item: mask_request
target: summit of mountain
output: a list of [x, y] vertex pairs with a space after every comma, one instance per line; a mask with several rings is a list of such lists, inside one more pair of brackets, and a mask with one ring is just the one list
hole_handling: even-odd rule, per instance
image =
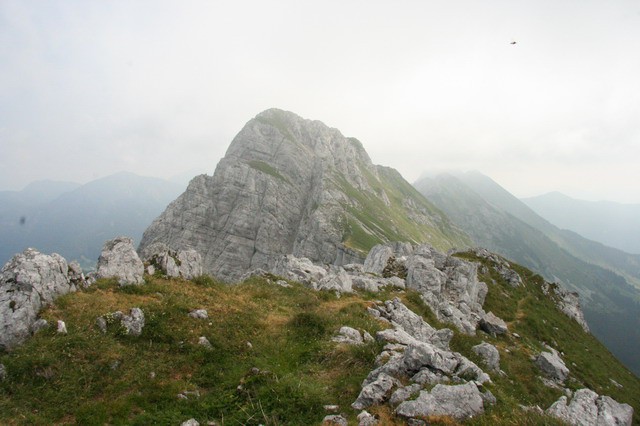
[[466, 235], [451, 223], [443, 213], [429, 202], [394, 169], [373, 164], [361, 142], [317, 121], [305, 119], [291, 112], [270, 108], [248, 121], [233, 140], [213, 176], [201, 175], [194, 178], [184, 193], [168, 206], [164, 213], [146, 230], [139, 249], [142, 254], [153, 242], [161, 242], [177, 249], [195, 249], [202, 255], [206, 272], [220, 278], [232, 281], [251, 269], [260, 268], [269, 269], [280, 255], [291, 254], [321, 263], [338, 264], [361, 262], [370, 248], [377, 244], [392, 241], [427, 242], [440, 249], [467, 247], [471, 243]]

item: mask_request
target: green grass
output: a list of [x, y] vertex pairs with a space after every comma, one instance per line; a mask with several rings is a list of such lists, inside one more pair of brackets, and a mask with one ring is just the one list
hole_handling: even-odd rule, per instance
[[[380, 179], [373, 175], [363, 163], [358, 167], [374, 192], [361, 191], [355, 188], [341, 174], [334, 174], [333, 183], [350, 198], [350, 203], [343, 205], [347, 217], [343, 241], [345, 245], [362, 253], [367, 253], [374, 245], [392, 241], [407, 241], [415, 243], [427, 242], [439, 249], [446, 250], [452, 247], [467, 247], [470, 243], [467, 237], [460, 231], [452, 227], [442, 213], [434, 207], [396, 172], [385, 168], [379, 168]], [[430, 217], [431, 221], [421, 223], [408, 216], [407, 198], [415, 203], [412, 208]], [[388, 204], [383, 201], [383, 196], [387, 196]]]
[[[365, 311], [372, 301], [400, 297], [404, 303], [436, 328], [445, 327], [414, 291], [390, 291], [337, 296], [331, 292], [316, 292], [295, 283], [287, 289], [255, 277], [233, 287], [204, 276], [192, 281], [147, 277], [145, 286], [119, 287], [114, 280], [102, 280], [87, 290], [61, 297], [41, 315], [52, 323], [61, 318], [67, 323], [69, 335], [57, 335], [53, 329], [43, 331], [12, 352], [0, 354], [0, 360], [10, 373], [8, 379], [0, 384], [0, 424], [48, 425], [53, 424], [177, 424], [194, 416], [199, 422], [216, 421], [225, 425], [246, 424], [250, 425], [319, 424], [325, 414], [323, 404], [338, 404], [354, 425], [357, 413], [350, 408], [383, 345], [377, 342], [357, 347], [338, 345], [330, 341], [343, 324], [374, 333], [386, 327]], [[471, 347], [485, 340], [499, 348], [504, 376], [492, 374], [493, 383], [485, 386], [498, 398], [498, 404], [467, 424], [480, 425], [560, 424], [552, 419], [519, 409], [519, 405], [538, 405], [546, 410], [562, 393], [544, 386], [530, 357], [540, 351], [544, 341], [564, 352], [564, 359], [572, 374], [566, 385], [573, 389], [587, 387], [640, 409], [640, 381], [621, 365], [600, 343], [556, 309], [552, 301], [541, 293], [541, 278], [525, 269], [515, 266], [526, 284], [514, 289], [494, 271], [490, 262], [467, 253], [459, 256], [485, 264], [489, 268], [481, 278], [490, 285], [485, 308], [508, 321], [509, 329], [522, 337], [454, 334], [450, 347], [482, 366]], [[127, 311], [136, 306], [144, 310], [147, 322], [140, 337], [126, 336], [113, 329], [102, 335], [95, 324], [96, 317], [117, 310]], [[382, 417], [384, 425], [404, 424], [387, 406], [369, 409]], [[209, 320], [199, 320], [188, 317], [189, 310], [207, 308]], [[196, 344], [199, 337], [205, 335], [213, 347], [208, 350]], [[176, 396], [186, 391], [200, 393], [184, 401]], [[433, 420], [433, 424], [457, 424], [449, 420]], [[609, 378], [625, 386], [617, 389]]]
[[276, 168], [262, 161], [253, 160], [248, 162], [249, 166], [255, 169], [272, 176], [285, 182], [290, 184], [289, 180], [281, 174], [279, 172]]

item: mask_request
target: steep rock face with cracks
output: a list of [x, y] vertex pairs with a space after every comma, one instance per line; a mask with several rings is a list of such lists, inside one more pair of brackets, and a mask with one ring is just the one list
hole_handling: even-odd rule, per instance
[[398, 240], [416, 242], [427, 242], [441, 249], [468, 246], [468, 238], [393, 169], [374, 165], [358, 139], [344, 137], [338, 130], [282, 110], [270, 109], [250, 120], [233, 140], [213, 176], [202, 175], [194, 178], [186, 191], [165, 210], [146, 231], [140, 245], [140, 252], [153, 243], [161, 242], [174, 249], [194, 249], [202, 255], [204, 272], [228, 280], [236, 279], [246, 272], [257, 268], [270, 269], [281, 255], [290, 254], [317, 262], [341, 265], [361, 262], [370, 248], [379, 243]]

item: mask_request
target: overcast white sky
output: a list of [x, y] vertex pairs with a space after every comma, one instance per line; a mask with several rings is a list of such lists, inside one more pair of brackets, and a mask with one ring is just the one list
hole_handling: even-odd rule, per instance
[[557, 190], [578, 198], [640, 203], [640, 1], [571, 0], [535, 1], [206, 1], [50, 1], [0, 0], [0, 190], [20, 189], [33, 180], [48, 179], [84, 182], [123, 170], [162, 178], [184, 173], [212, 172], [234, 136], [248, 120], [266, 108], [277, 107], [321, 121], [361, 140], [375, 163], [395, 167], [411, 182], [425, 171], [478, 169], [520, 197]]

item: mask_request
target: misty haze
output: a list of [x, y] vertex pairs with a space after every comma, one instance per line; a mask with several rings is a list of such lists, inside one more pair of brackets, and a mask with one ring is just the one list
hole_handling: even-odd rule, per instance
[[269, 2], [45, 2], [8, 0], [0, 3], [0, 276], [0, 424], [348, 425], [513, 424], [640, 425], [640, 124], [640, 4], [632, 1], [450, 2], [331, 1], [312, 5], [288, 0]]

